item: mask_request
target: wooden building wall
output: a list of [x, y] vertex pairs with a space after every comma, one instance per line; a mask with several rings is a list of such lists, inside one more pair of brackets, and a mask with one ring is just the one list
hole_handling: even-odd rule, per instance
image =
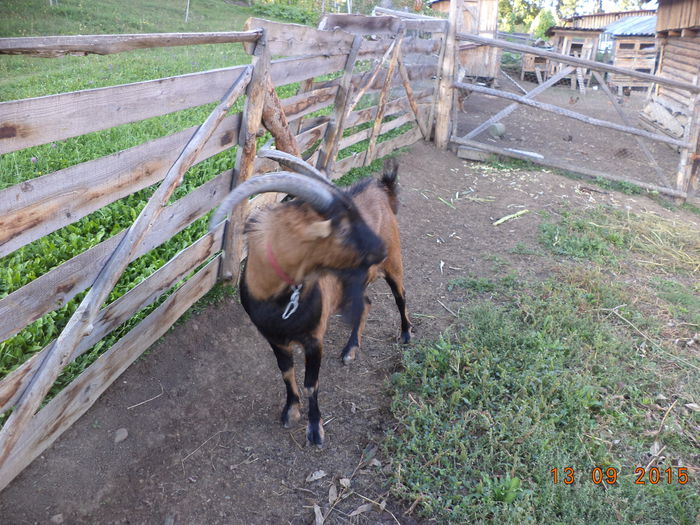
[[700, 28], [700, 2], [697, 0], [660, 0], [657, 12], [657, 32], [672, 31], [693, 28]]
[[[620, 36], [613, 39], [613, 65], [619, 67], [638, 71], [653, 74], [655, 69], [656, 55], [656, 39], [652, 36]], [[609, 81], [616, 86], [621, 87], [647, 87], [651, 84], [646, 81], [612, 73], [609, 77]]]
[[[688, 121], [692, 110], [693, 97], [686, 91], [671, 87], [663, 86], [657, 86], [651, 94], [649, 102], [642, 112], [642, 119], [648, 124], [667, 133], [672, 136], [681, 137]], [[662, 77], [681, 80], [686, 82], [698, 84], [700, 75], [700, 35], [684, 36], [661, 36], [658, 41], [660, 49], [660, 57], [657, 74]]]
[[628, 16], [654, 16], [655, 10], [636, 10], [630, 11], [604, 13], [600, 13], [576, 16], [565, 20], [565, 25], [572, 28], [601, 29], [614, 22]]
[[[498, 10], [498, 0], [464, 0], [464, 11], [461, 32], [471, 33], [490, 38], [497, 38]], [[497, 78], [500, 66], [501, 49], [490, 46], [476, 46], [464, 43], [460, 46], [459, 57], [460, 65], [464, 70], [467, 77]], [[431, 4], [431, 8], [439, 12], [445, 13], [449, 11], [449, 0], [443, 0]]]

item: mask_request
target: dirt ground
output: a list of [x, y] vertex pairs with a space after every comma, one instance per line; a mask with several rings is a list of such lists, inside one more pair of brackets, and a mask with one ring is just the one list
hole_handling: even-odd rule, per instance
[[[505, 148], [511, 148], [539, 153], [547, 159], [562, 161], [573, 166], [582, 166], [615, 175], [627, 176], [643, 182], [666, 186], [659, 177], [640, 147], [635, 136], [613, 130], [602, 128], [522, 105], [510, 115], [501, 121], [505, 126], [505, 133], [499, 138], [491, 137], [488, 132], [481, 133], [477, 140]], [[551, 88], [537, 96], [535, 100], [559, 106], [588, 116], [618, 124], [624, 124], [607, 95], [600, 89], [587, 89], [585, 95], [576, 90], [571, 90], [568, 82]], [[459, 114], [457, 134], [463, 136], [497, 112], [509, 105], [512, 101], [471, 92], [464, 102], [464, 111]], [[676, 147], [644, 138], [640, 138], [652, 154], [663, 174], [674, 185], [680, 155]], [[646, 91], [632, 91], [629, 96], [615, 97], [617, 106], [635, 127], [639, 127], [639, 112], [645, 104]], [[522, 95], [506, 78], [500, 78], [501, 89]], [[517, 80], [528, 92], [538, 84]]]
[[[415, 523], [408, 504], [388, 498], [387, 475], [392, 461], [382, 453], [381, 442], [386, 431], [394, 427], [385, 381], [397, 369], [401, 351], [395, 341], [400, 322], [388, 286], [380, 281], [371, 287], [372, 307], [362, 351], [356, 363], [343, 367], [338, 355], [349, 332], [338, 322], [329, 331], [321, 374], [320, 406], [325, 418], [327, 445], [321, 450], [305, 446], [304, 421], [289, 431], [277, 422], [285, 391], [271, 351], [249, 322], [237, 298], [229, 298], [173, 329], [106, 392], [93, 408], [0, 494], [0, 521], [6, 525], [38, 523], [163, 524], [313, 524], [315, 504], [330, 523]], [[450, 280], [467, 276], [489, 277], [515, 270], [525, 279], [549, 278], [558, 264], [555, 259], [510, 253], [517, 244], [536, 249], [540, 210], [556, 211], [568, 206], [585, 207], [604, 203], [671, 216], [670, 212], [643, 196], [629, 197], [545, 172], [497, 171], [486, 165], [469, 163], [420, 141], [400, 156], [401, 209], [400, 213], [409, 307], [416, 326], [414, 344], [434, 339], [451, 324], [455, 312], [462, 306], [460, 293], [447, 291]], [[525, 208], [531, 212], [495, 227], [492, 222]], [[118, 429], [127, 429], [127, 438], [115, 444]], [[334, 490], [341, 497], [331, 510], [329, 496]], [[386, 502], [385, 510], [362, 505]]]

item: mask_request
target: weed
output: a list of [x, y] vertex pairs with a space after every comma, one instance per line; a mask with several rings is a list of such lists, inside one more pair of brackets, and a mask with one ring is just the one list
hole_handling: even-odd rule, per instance
[[[663, 413], [650, 408], [657, 393], [675, 391], [685, 371], [660, 372], [658, 366], [663, 356], [635, 353], [638, 336], [602, 313], [629, 301], [625, 288], [611, 285], [600, 273], [580, 269], [532, 288], [508, 306], [496, 306], [486, 301], [464, 310], [456, 326], [437, 341], [410, 348], [403, 356], [403, 371], [392, 376], [393, 412], [399, 423], [386, 441], [387, 455], [393, 458], [393, 492], [418, 508], [423, 515], [442, 523], [548, 523], [553, 521], [562, 523], [673, 522], [692, 524], [700, 511], [697, 479], [687, 484], [634, 485], [634, 467], [648, 464], [648, 451], [654, 439], [662, 440], [670, 457], [689, 461], [697, 452], [687, 434], [695, 423], [674, 419], [674, 423], [685, 427], [653, 437]], [[615, 467], [620, 473], [614, 486], [605, 490], [590, 479], [594, 467]], [[553, 483], [552, 468], [574, 467], [575, 484]], [[698, 395], [697, 385], [685, 383], [677, 394], [687, 400]], [[639, 313], [624, 306], [623, 315], [636, 319]]]

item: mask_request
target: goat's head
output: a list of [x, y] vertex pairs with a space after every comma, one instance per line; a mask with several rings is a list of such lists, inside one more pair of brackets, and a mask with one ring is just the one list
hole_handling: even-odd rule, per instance
[[[279, 172], [253, 178], [236, 187], [224, 200], [213, 216], [210, 225], [211, 229], [222, 220], [227, 212], [252, 195], [265, 192], [282, 192], [297, 196], [299, 200], [289, 203], [287, 207], [295, 212], [279, 219], [297, 234], [294, 238], [281, 239], [287, 243], [302, 243], [306, 245], [303, 252], [312, 256], [313, 260], [307, 261], [307, 265], [337, 268], [352, 268], [377, 264], [387, 256], [386, 246], [379, 236], [368, 227], [350, 197], [341, 190], [330, 183], [325, 184], [319, 180], [291, 172]], [[298, 249], [298, 246], [291, 245], [290, 250]]]

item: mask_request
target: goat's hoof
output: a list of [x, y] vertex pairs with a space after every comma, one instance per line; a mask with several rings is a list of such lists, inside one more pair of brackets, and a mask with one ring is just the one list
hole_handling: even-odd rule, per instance
[[294, 424], [299, 421], [300, 417], [300, 412], [298, 404], [294, 404], [289, 406], [284, 409], [281, 415], [281, 422], [285, 428], [290, 428]]
[[342, 353], [342, 360], [345, 365], [349, 364], [356, 359], [356, 353], [358, 346], [354, 346], [344, 350]]
[[322, 420], [317, 423], [309, 423], [307, 427], [307, 439], [309, 443], [316, 446], [320, 448], [323, 447], [324, 441], [324, 433]]
[[402, 344], [407, 344], [410, 342], [411, 338], [411, 332], [409, 331], [404, 331], [406, 332], [402, 332], [400, 337], [399, 340]]

